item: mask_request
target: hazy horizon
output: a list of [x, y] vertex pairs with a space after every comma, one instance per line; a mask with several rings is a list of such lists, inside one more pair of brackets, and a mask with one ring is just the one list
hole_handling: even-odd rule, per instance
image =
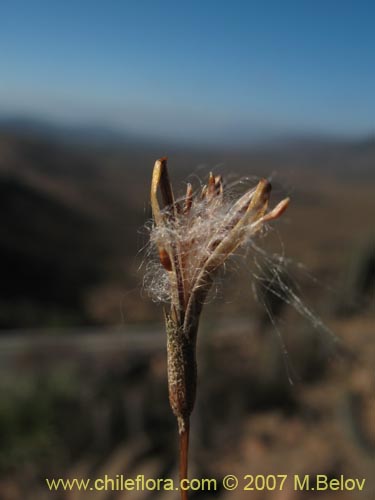
[[250, 129], [243, 129], [236, 137], [221, 135], [206, 135], [201, 138], [172, 136], [149, 132], [133, 131], [130, 127], [122, 127], [108, 122], [81, 120], [72, 120], [35, 114], [17, 113], [8, 114], [0, 112], [0, 131], [38, 137], [42, 139], [62, 140], [68, 143], [87, 144], [93, 141], [98, 145], [122, 145], [135, 146], [139, 144], [145, 147], [160, 144], [169, 148], [179, 147], [205, 149], [229, 150], [233, 148], [247, 149], [260, 148], [267, 148], [304, 145], [344, 144], [365, 142], [375, 140], [375, 132], [355, 134], [337, 134], [326, 132], [291, 130], [275, 130], [271, 131]]

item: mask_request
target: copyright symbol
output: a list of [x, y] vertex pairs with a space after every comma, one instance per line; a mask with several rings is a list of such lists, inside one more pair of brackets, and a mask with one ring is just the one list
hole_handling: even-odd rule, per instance
[[238, 480], [236, 476], [234, 475], [226, 475], [223, 479], [223, 487], [227, 490], [232, 491], [236, 489], [238, 485]]

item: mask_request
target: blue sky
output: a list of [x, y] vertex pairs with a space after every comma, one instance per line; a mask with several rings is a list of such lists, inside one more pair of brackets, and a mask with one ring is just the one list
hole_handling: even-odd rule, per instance
[[366, 135], [375, 131], [375, 2], [369, 1], [225, 1], [93, 0], [37, 1], [3, 0], [0, 4], [0, 114], [23, 114], [71, 122], [98, 123], [141, 134], [198, 141], [244, 141], [286, 133], [327, 133], [337, 135]]

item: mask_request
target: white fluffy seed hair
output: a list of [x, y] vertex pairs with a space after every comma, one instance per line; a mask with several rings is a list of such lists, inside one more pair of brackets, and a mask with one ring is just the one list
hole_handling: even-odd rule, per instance
[[[245, 180], [241, 179], [226, 189], [224, 197], [209, 203], [202, 193], [201, 187], [193, 194], [194, 201], [189, 212], [182, 217], [177, 217], [166, 225], [156, 225], [151, 222], [146, 225], [149, 235], [149, 245], [143, 284], [144, 288], [155, 302], [169, 302], [171, 298], [171, 275], [161, 264], [156, 249], [161, 246], [167, 247], [171, 245], [177, 245], [181, 249], [181, 257], [184, 263], [184, 280], [186, 288], [191, 289], [195, 277], [211, 254], [210, 245], [213, 237], [219, 241], [225, 237], [226, 221], [231, 217], [235, 201], [239, 198], [238, 193], [239, 187], [246, 184]], [[242, 247], [252, 238], [257, 228], [250, 222], [246, 228]], [[175, 202], [182, 204], [185, 199], [181, 198]], [[261, 227], [263, 233], [267, 228], [267, 224]], [[245, 191], [250, 195], [255, 189]]]

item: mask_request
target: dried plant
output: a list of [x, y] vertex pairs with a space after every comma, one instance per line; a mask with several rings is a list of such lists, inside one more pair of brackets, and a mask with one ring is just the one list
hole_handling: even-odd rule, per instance
[[[189, 421], [195, 401], [197, 380], [196, 351], [197, 332], [202, 306], [212, 284], [215, 273], [234, 252], [257, 234], [267, 222], [277, 219], [285, 210], [289, 203], [289, 199], [284, 199], [271, 211], [267, 212], [271, 186], [267, 180], [261, 179], [256, 187], [248, 191], [235, 202], [226, 199], [221, 176], [210, 175], [208, 181], [200, 193], [194, 195], [192, 186], [188, 183], [185, 197], [181, 200], [175, 200], [167, 169], [167, 159], [163, 158], [156, 161], [153, 172], [151, 190], [151, 203], [154, 223], [151, 232], [151, 241], [156, 245], [165, 276], [170, 304], [170, 309], [165, 312], [167, 339], [168, 374], [169, 398], [171, 407], [177, 419], [180, 439], [180, 480], [187, 477], [189, 433]], [[182, 500], [187, 499], [187, 492], [180, 491]]]

